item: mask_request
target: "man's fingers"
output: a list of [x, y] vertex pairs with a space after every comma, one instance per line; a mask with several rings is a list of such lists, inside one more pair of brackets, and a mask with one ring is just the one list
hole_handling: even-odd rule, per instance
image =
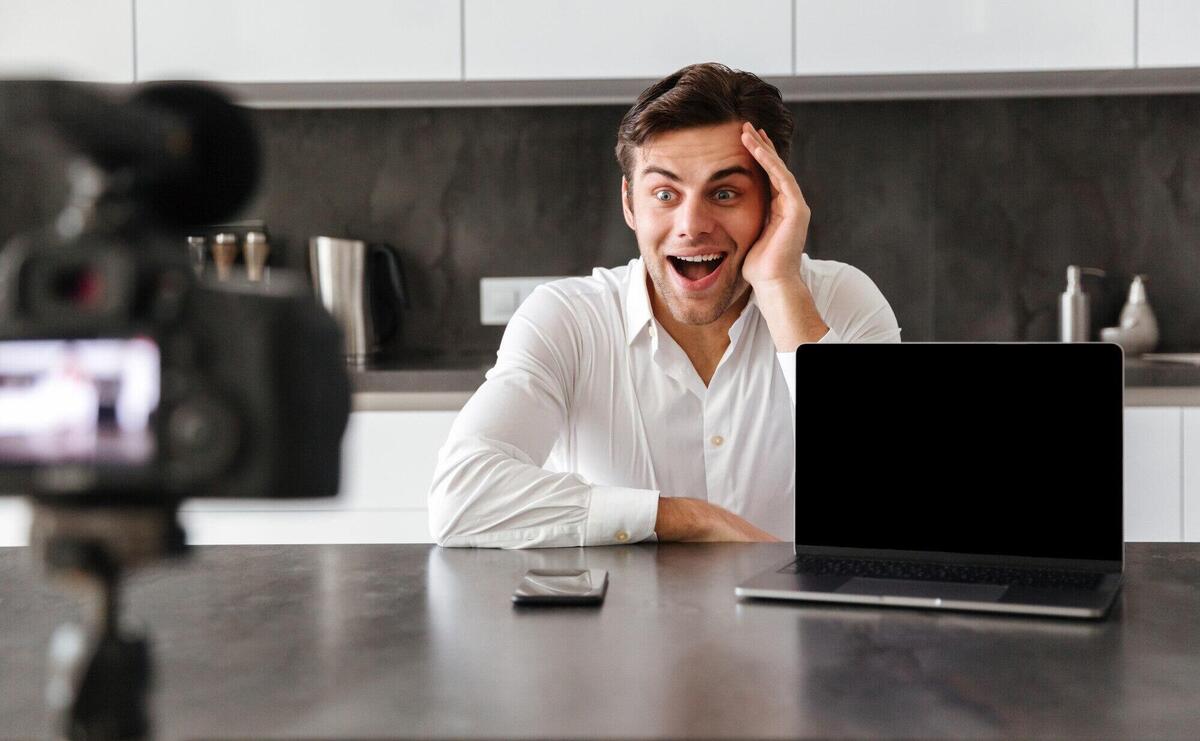
[[743, 143], [767, 173], [774, 189], [778, 192], [788, 194], [803, 203], [803, 196], [794, 177], [773, 149], [768, 147], [766, 140], [760, 138], [758, 133], [749, 124], [745, 124], [742, 133]]
[[757, 130], [760, 135], [761, 139], [765, 142], [770, 149], [777, 154], [777, 150], [773, 142], [767, 134], [764, 129], [759, 129]]

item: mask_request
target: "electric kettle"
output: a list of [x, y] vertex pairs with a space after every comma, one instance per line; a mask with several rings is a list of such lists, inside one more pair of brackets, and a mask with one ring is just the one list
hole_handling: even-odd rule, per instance
[[397, 334], [400, 324], [400, 309], [408, 307], [408, 294], [404, 274], [396, 254], [390, 245], [316, 235], [309, 240], [309, 262], [315, 295], [323, 306], [332, 314], [342, 330], [344, 341], [344, 354], [349, 365], [366, 366], [379, 349], [380, 343], [387, 341]]

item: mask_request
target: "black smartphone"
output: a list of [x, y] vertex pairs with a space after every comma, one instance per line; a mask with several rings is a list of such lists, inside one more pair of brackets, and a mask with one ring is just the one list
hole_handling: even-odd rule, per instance
[[607, 570], [589, 569], [550, 570], [534, 569], [526, 572], [523, 578], [512, 595], [513, 604], [595, 605], [602, 603], [607, 590], [608, 576]]

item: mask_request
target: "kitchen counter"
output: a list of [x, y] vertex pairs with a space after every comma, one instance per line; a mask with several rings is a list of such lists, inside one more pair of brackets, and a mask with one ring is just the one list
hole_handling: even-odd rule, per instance
[[[424, 410], [458, 410], [483, 382], [487, 371], [495, 364], [495, 354], [479, 356], [424, 357], [386, 362], [376, 366], [351, 371], [354, 410], [359, 411]], [[1200, 406], [1200, 366], [1196, 366], [1129, 359], [1125, 363], [1126, 385], [1126, 406]]]
[[[423, 545], [335, 546], [216, 546], [196, 548], [190, 559], [134, 576], [127, 593], [127, 614], [149, 630], [157, 662], [153, 707], [159, 738], [294, 737], [980, 737], [1195, 738], [1200, 715], [1200, 544], [1128, 544], [1126, 581], [1107, 620], [1090, 621], [816, 604], [738, 601], [732, 591], [738, 582], [791, 557], [788, 544], [667, 544], [518, 551], [446, 549]], [[57, 623], [80, 616], [79, 606], [43, 582], [26, 549], [0, 549], [0, 738], [46, 736], [42, 700], [46, 647]], [[611, 578], [607, 601], [599, 608], [514, 608], [508, 597], [526, 568], [607, 568]]]
[[495, 364], [495, 352], [484, 355], [421, 355], [401, 359], [385, 360], [365, 368], [350, 369], [353, 410], [358, 411], [459, 410], [484, 381], [486, 372]]

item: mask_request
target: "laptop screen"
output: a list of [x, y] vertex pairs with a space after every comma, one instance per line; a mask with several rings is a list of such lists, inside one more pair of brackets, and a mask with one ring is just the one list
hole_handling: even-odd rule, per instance
[[797, 434], [796, 545], [1118, 561], [1122, 558], [1123, 432], [1123, 357], [1119, 346], [1109, 343], [904, 343], [896, 344], [806, 344], [797, 351]]

